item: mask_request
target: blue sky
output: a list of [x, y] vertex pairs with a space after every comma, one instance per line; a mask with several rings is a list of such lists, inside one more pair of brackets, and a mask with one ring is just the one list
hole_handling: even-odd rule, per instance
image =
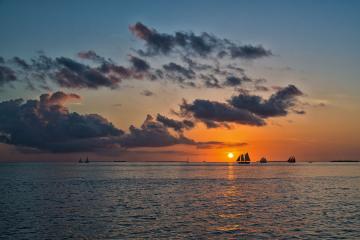
[[0, 2], [0, 26], [3, 31], [0, 51], [3, 56], [33, 56], [36, 51], [42, 50], [51, 55], [67, 55], [71, 56], [80, 49], [93, 49], [104, 55], [110, 56], [115, 59], [122, 60], [132, 42], [133, 38], [128, 31], [128, 25], [139, 20], [164, 32], [172, 32], [176, 30], [190, 30], [198, 33], [205, 31], [238, 41], [260, 43], [273, 49], [274, 53], [279, 55], [280, 61], [288, 63], [294, 68], [326, 76], [326, 79], [318, 79], [321, 83], [325, 81], [336, 82], [339, 77], [350, 84], [358, 85], [358, 76], [360, 71], [356, 64], [360, 54], [360, 32], [358, 28], [360, 21], [359, 11], [360, 5], [359, 1], [303, 1], [299, 2], [283, 1], [165, 1], [106, 1], [4, 1]]

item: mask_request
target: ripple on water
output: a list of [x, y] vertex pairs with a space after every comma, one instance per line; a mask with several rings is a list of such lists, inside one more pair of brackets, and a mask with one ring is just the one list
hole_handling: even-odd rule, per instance
[[120, 238], [190, 238], [201, 239], [214, 238], [221, 239], [234, 238], [259, 239], [298, 238], [302, 239], [335, 238], [355, 239], [360, 237], [360, 201], [359, 190], [360, 170], [358, 165], [344, 166], [336, 170], [332, 166], [312, 164], [310, 174], [307, 166], [274, 166], [260, 167], [252, 166], [246, 169], [221, 165], [217, 166], [165, 166], [91, 165], [84, 167], [69, 164], [35, 165], [30, 170], [21, 164], [0, 167], [0, 190], [2, 194], [0, 201], [0, 231], [3, 239], [44, 239], [83, 238], [87, 239]]

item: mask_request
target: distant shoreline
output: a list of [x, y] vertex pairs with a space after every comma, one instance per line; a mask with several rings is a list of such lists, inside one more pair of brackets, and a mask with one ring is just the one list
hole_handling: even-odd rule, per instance
[[360, 160], [331, 160], [333, 161], [329, 161], [332, 162], [360, 162]]

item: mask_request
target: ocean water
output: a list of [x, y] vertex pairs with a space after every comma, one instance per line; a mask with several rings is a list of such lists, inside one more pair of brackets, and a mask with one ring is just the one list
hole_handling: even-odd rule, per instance
[[92, 163], [88, 164], [68, 163], [1, 163], [0, 168], [0, 239], [360, 239], [360, 163], [298, 163], [294, 164], [280, 163], [271, 163], [264, 165], [237, 166], [233, 164], [187, 163]]

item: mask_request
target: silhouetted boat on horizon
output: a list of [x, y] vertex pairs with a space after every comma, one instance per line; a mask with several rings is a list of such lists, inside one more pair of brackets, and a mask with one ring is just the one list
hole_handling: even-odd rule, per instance
[[237, 160], [236, 160], [238, 164], [250, 164], [250, 158], [248, 153], [244, 153], [246, 154], [242, 154], [238, 156]]
[[79, 163], [89, 163], [90, 162], [88, 158], [87, 156], [85, 161], [84, 162], [81, 157], [78, 162]]
[[288, 163], [295, 163], [296, 161], [295, 156], [290, 156], [288, 160]]
[[266, 158], [264, 157], [262, 157], [259, 162], [262, 163], [267, 163], [268, 162]]

